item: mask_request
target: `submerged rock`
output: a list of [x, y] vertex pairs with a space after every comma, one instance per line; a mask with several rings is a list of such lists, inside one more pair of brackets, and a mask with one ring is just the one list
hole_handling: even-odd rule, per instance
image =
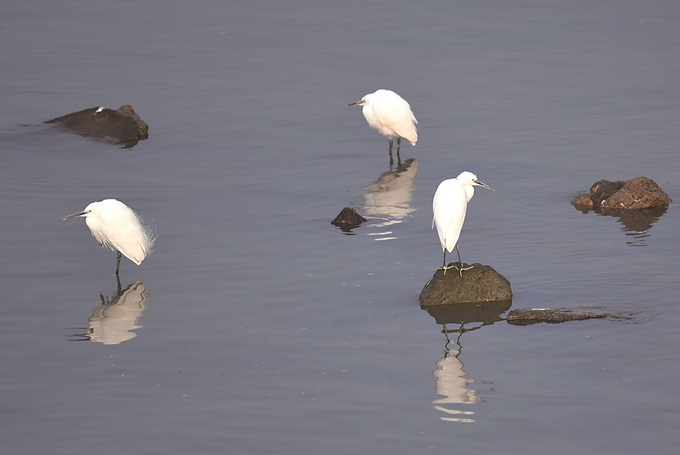
[[[427, 307], [435, 305], [443, 305], [475, 302], [508, 301], [512, 299], [512, 291], [509, 281], [490, 266], [475, 263], [470, 270], [463, 271], [462, 275], [455, 269], [448, 269], [445, 275], [443, 270], [438, 269], [422, 290], [419, 296], [421, 307]], [[462, 264], [464, 268], [471, 267], [467, 264]]]
[[349, 231], [354, 228], [359, 227], [363, 222], [368, 221], [363, 216], [359, 215], [355, 209], [349, 207], [345, 207], [337, 216], [331, 223], [341, 228], [345, 232]]
[[628, 181], [611, 182], [607, 180], [600, 180], [591, 187], [589, 193], [580, 195], [570, 202], [578, 208], [603, 212], [610, 211], [615, 211], [660, 208], [667, 208], [672, 199], [653, 181], [645, 177], [639, 177]]
[[558, 308], [544, 308], [516, 309], [509, 312], [506, 318], [507, 322], [514, 325], [526, 325], [540, 323], [560, 323], [570, 321], [593, 319], [604, 318], [622, 320], [632, 320], [636, 317], [632, 312], [620, 311], [609, 311], [603, 308], [593, 307]]
[[124, 105], [115, 111], [104, 107], [96, 107], [80, 111], [50, 120], [44, 123], [58, 124], [65, 129], [80, 135], [93, 138], [112, 141], [129, 148], [137, 144], [141, 140], [148, 138], [148, 126], [133, 109], [130, 105]]

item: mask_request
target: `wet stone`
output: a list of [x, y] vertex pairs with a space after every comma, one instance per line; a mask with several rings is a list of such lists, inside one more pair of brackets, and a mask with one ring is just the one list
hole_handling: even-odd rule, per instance
[[[420, 294], [420, 307], [430, 307], [434, 305], [444, 305], [477, 302], [510, 301], [512, 297], [510, 282], [490, 266], [474, 263], [471, 269], [462, 271], [462, 277], [457, 269], [450, 268], [445, 272], [440, 269], [436, 270], [434, 275], [424, 287]], [[464, 269], [471, 266], [463, 263]], [[447, 266], [453, 266], [453, 262]]]
[[606, 180], [600, 180], [591, 186], [589, 193], [580, 195], [570, 202], [579, 209], [599, 211], [603, 212], [610, 211], [667, 208], [672, 199], [653, 181], [645, 177], [639, 177], [626, 181], [619, 181], [613, 182]]
[[591, 186], [589, 194], [592, 201], [594, 207], [600, 207], [601, 203], [606, 200], [618, 191], [625, 185], [625, 181], [621, 181], [611, 182], [607, 180], [600, 180]]
[[331, 223], [336, 226], [340, 227], [343, 231], [350, 230], [359, 226], [364, 222], [367, 221], [363, 216], [359, 215], [355, 209], [349, 207], [345, 207], [337, 216]]
[[614, 311], [596, 307], [579, 307], [573, 308], [561, 307], [556, 308], [544, 308], [516, 309], [509, 312], [506, 319], [509, 324], [518, 325], [527, 325], [539, 323], [558, 323], [591, 319], [601, 319], [603, 318], [621, 320], [634, 320], [635, 314], [625, 311]]
[[64, 129], [82, 136], [113, 142], [129, 148], [137, 144], [141, 140], [148, 138], [148, 126], [133, 109], [130, 105], [124, 105], [116, 110], [100, 107], [96, 107], [80, 111], [50, 120], [44, 123], [57, 124]]
[[593, 208], [593, 201], [590, 197], [589, 194], [582, 194], [573, 199], [571, 203], [576, 206], [580, 208], [584, 208], [587, 210], [592, 210]]
[[620, 190], [615, 193], [610, 197], [602, 202], [601, 207], [604, 209], [613, 209], [617, 210], [624, 209], [635, 209], [666, 208], [671, 203], [671, 198], [653, 181], [645, 177], [639, 177], [634, 179], [627, 181]]

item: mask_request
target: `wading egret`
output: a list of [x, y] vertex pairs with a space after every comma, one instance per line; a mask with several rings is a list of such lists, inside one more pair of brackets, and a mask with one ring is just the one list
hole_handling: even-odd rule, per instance
[[151, 253], [155, 239], [151, 230], [143, 225], [139, 216], [126, 205], [116, 199], [107, 199], [105, 200], [91, 203], [83, 211], [69, 215], [63, 218], [64, 221], [76, 217], [85, 217], [86, 224], [99, 244], [117, 252], [117, 259], [116, 274], [118, 274], [121, 257], [120, 253], [139, 266], [147, 255]]
[[[462, 276], [462, 271], [470, 268], [463, 268], [458, 246], [458, 242], [465, 218], [467, 206], [474, 194], [474, 186], [479, 186], [493, 190], [492, 188], [478, 180], [476, 174], [466, 171], [454, 179], [448, 179], [441, 182], [436, 191], [433, 200], [433, 220], [432, 227], [436, 227], [444, 255], [443, 267], [444, 273], [451, 268], [457, 268]], [[451, 252], [455, 246], [457, 250], [460, 268], [454, 266], [446, 267], [446, 251]]]
[[403, 138], [415, 146], [418, 139], [417, 130], [415, 125], [418, 123], [410, 107], [409, 103], [396, 93], [390, 90], [380, 89], [374, 93], [365, 95], [360, 101], [348, 104], [348, 106], [356, 105], [363, 106], [362, 112], [369, 125], [383, 135], [389, 137], [389, 144], [390, 164], [393, 164], [392, 152], [393, 142], [393, 137], [397, 137], [397, 152], [399, 163], [400, 161], [399, 151], [401, 139]]

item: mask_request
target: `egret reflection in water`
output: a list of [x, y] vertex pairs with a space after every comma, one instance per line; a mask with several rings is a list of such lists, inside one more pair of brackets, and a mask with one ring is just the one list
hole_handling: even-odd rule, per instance
[[89, 319], [89, 325], [85, 334], [72, 335], [79, 338], [71, 341], [92, 341], [110, 345], [120, 344], [137, 336], [134, 331], [143, 327], [139, 322], [142, 314], [146, 307], [144, 295], [146, 291], [145, 285], [139, 280], [122, 290], [118, 279], [118, 286], [110, 300], [100, 294], [101, 304], [95, 308]]
[[[403, 219], [417, 209], [411, 206], [412, 192], [415, 187], [415, 180], [419, 164], [415, 158], [411, 158], [399, 165], [396, 169], [383, 172], [378, 179], [365, 187], [368, 193], [363, 196], [363, 208], [367, 217], [371, 222], [369, 226], [380, 229], [401, 223]], [[369, 234], [377, 236], [376, 240], [384, 240], [395, 239], [390, 230]]]
[[435, 378], [436, 393], [445, 397], [433, 401], [435, 409], [447, 415], [439, 418], [442, 420], [455, 422], [470, 423], [476, 421], [470, 417], [474, 415], [474, 411], [456, 409], [450, 406], [442, 405], [463, 404], [467, 405], [485, 401], [476, 396], [477, 391], [468, 386], [472, 383], [482, 383], [482, 381], [467, 378], [460, 356], [462, 348], [460, 341], [463, 332], [462, 325], [456, 343], [459, 349], [449, 349], [449, 343], [448, 332], [445, 328], [445, 333], [447, 337], [447, 342], [443, 357], [436, 362], [436, 368], [433, 372]]
[[[470, 405], [487, 402], [477, 395], [480, 390], [471, 386], [481, 384], [491, 384], [491, 382], [468, 378], [461, 357], [462, 348], [461, 339], [464, 333], [475, 331], [503, 320], [501, 315], [511, 307], [512, 301], [499, 301], [497, 302], [469, 303], [450, 305], [437, 305], [423, 308], [434, 318], [436, 323], [442, 325], [442, 332], [446, 340], [444, 352], [444, 356], [436, 362], [436, 368], [433, 372], [435, 379], [436, 393], [444, 397], [433, 401], [435, 409], [447, 415], [439, 417], [445, 421], [464, 423], [475, 423], [473, 411], [460, 409], [460, 405]], [[451, 341], [449, 337], [450, 333], [458, 333], [456, 340], [456, 348], [450, 347]], [[449, 324], [456, 324], [458, 329], [448, 329]], [[465, 328], [466, 324], [470, 325], [475, 324], [473, 328]]]

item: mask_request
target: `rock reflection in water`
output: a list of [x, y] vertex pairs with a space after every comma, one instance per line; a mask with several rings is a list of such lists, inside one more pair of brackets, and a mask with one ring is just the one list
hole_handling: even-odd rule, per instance
[[92, 341], [110, 345], [120, 344], [137, 336], [134, 330], [141, 328], [139, 320], [145, 308], [145, 299], [144, 295], [146, 288], [141, 281], [137, 280], [122, 291], [118, 280], [118, 287], [112, 296], [110, 300], [100, 294], [102, 304], [95, 308], [89, 320], [89, 325], [85, 334], [77, 334], [72, 336], [79, 337], [74, 341]]
[[621, 228], [627, 238], [626, 244], [632, 246], [647, 246], [646, 239], [650, 236], [649, 232], [653, 226], [665, 213], [667, 209], [666, 207], [660, 207], [644, 209], [638, 209], [624, 210], [605, 208], [599, 208], [592, 210], [575, 205], [576, 210], [580, 210], [583, 214], [587, 214], [593, 211], [599, 216], [605, 216], [618, 218], [618, 222], [622, 225]]
[[[371, 222], [369, 226], [380, 229], [401, 223], [403, 219], [417, 209], [411, 207], [412, 192], [415, 187], [415, 179], [418, 168], [418, 162], [414, 157], [399, 165], [396, 169], [383, 172], [378, 179], [364, 188], [368, 193], [363, 196], [363, 207], [366, 215]], [[392, 235], [392, 231], [387, 230], [370, 234], [376, 236], [376, 240], [386, 240], [397, 239]]]
[[626, 245], [635, 246], [646, 246], [646, 238], [650, 236], [648, 232], [667, 210], [664, 206], [663, 208], [640, 209], [625, 211], [609, 209], [602, 209], [599, 215], [607, 216], [618, 217], [618, 222], [622, 225], [621, 229], [627, 237]]

